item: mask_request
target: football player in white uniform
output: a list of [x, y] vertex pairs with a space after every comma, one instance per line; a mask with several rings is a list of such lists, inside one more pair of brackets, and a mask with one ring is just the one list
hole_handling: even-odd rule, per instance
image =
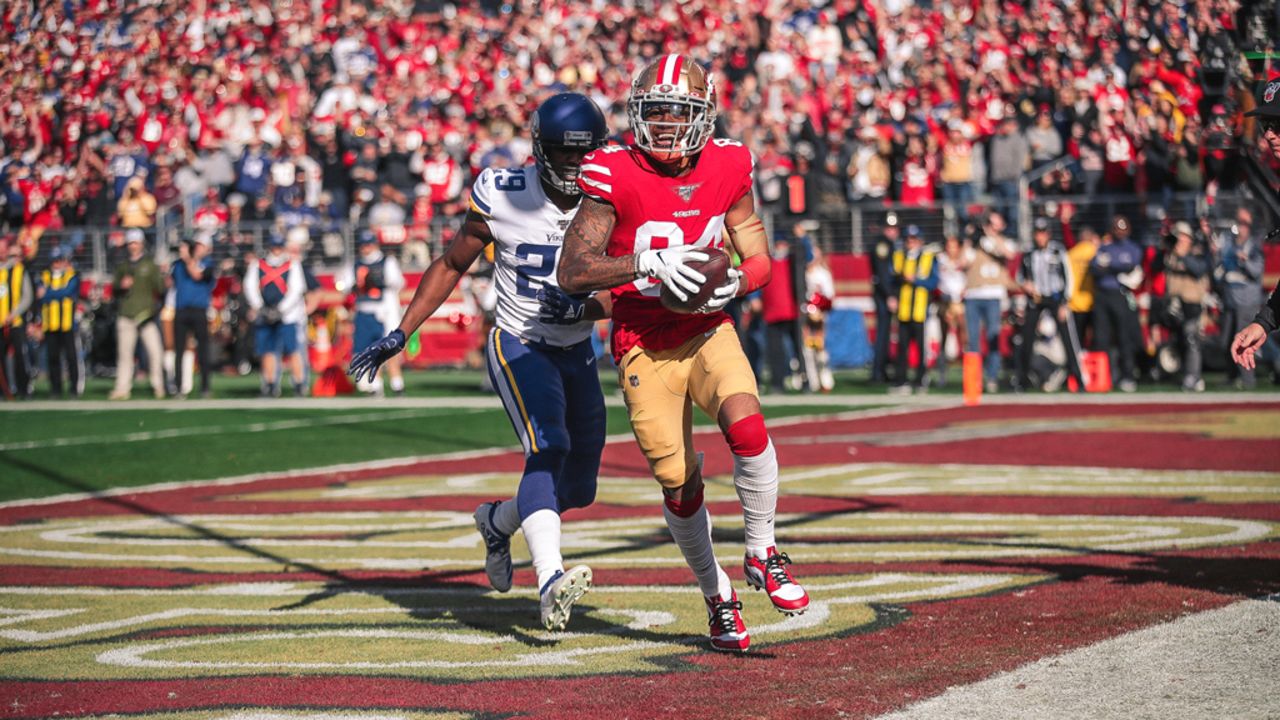
[[565, 230], [577, 211], [581, 195], [576, 184], [582, 156], [605, 143], [608, 129], [603, 114], [587, 96], [564, 92], [541, 103], [531, 123], [535, 165], [512, 169], [484, 169], [473, 185], [469, 209], [462, 230], [448, 248], [426, 271], [397, 329], [351, 360], [350, 374], [372, 379], [381, 364], [404, 349], [406, 338], [437, 310], [488, 243], [493, 243], [498, 301], [495, 326], [487, 341], [488, 370], [525, 451], [526, 463], [518, 491], [512, 500], [480, 504], [474, 520], [487, 548], [486, 571], [493, 588], [506, 592], [512, 584], [510, 536], [518, 528], [523, 530], [541, 591], [540, 614], [545, 628], [564, 629], [574, 603], [591, 587], [592, 571], [582, 564], [565, 571], [560, 548], [560, 514], [567, 509], [585, 507], [594, 501], [599, 464], [605, 438], [605, 412], [594, 352], [589, 337], [594, 320], [609, 317], [611, 302], [607, 293], [572, 298], [559, 290], [555, 274]]

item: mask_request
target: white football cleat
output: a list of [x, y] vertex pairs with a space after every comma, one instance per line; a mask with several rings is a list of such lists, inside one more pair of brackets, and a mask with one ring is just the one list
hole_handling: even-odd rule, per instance
[[572, 607], [592, 586], [592, 571], [583, 564], [572, 568], [567, 571], [559, 572], [546, 582], [541, 590], [540, 613], [542, 624], [548, 630], [564, 630], [569, 619]]

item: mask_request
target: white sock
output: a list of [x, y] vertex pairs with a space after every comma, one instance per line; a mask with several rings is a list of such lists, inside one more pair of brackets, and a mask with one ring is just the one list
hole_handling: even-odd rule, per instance
[[714, 555], [711, 537], [711, 519], [704, 503], [691, 517], [681, 517], [676, 515], [664, 504], [664, 515], [670, 531], [694, 575], [704, 596], [718, 596], [727, 598], [732, 591], [731, 584], [727, 575], [720, 567]]
[[402, 376], [400, 377], [392, 376], [389, 381], [391, 390], [394, 392], [398, 392], [403, 390], [405, 386], [404, 380]]
[[776, 545], [774, 526], [777, 502], [778, 480], [778, 468], [775, 450], [771, 439], [764, 451], [758, 455], [749, 457], [734, 455], [734, 484], [743, 508], [747, 552], [757, 558], [766, 558], [766, 549]]
[[558, 572], [563, 571], [560, 536], [561, 523], [560, 516], [550, 509], [542, 509], [535, 512], [524, 519], [521, 525], [537, 576], [538, 587], [542, 588], [545, 583]]
[[512, 498], [498, 504], [492, 515], [492, 527], [504, 534], [510, 536], [522, 526], [516, 498]]

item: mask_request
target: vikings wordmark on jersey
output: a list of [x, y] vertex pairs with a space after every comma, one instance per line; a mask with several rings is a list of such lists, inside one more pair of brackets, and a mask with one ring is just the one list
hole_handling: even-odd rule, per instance
[[471, 209], [485, 218], [495, 242], [495, 280], [498, 290], [497, 297], [496, 322], [498, 327], [514, 335], [559, 346], [568, 346], [587, 339], [592, 324], [556, 325], [542, 323], [539, 319], [540, 304], [536, 293], [542, 286], [557, 286], [556, 271], [565, 231], [578, 209], [561, 210], [546, 197], [539, 179], [537, 166], [530, 165], [521, 168], [484, 170], [474, 184], [470, 201]]

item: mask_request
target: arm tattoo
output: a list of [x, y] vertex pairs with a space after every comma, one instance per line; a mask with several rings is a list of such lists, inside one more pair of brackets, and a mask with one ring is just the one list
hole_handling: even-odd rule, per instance
[[631, 281], [634, 277], [634, 256], [609, 257], [604, 253], [616, 220], [616, 214], [612, 205], [585, 196], [574, 219], [566, 232], [557, 275], [558, 283], [565, 292], [578, 293], [615, 287]]

